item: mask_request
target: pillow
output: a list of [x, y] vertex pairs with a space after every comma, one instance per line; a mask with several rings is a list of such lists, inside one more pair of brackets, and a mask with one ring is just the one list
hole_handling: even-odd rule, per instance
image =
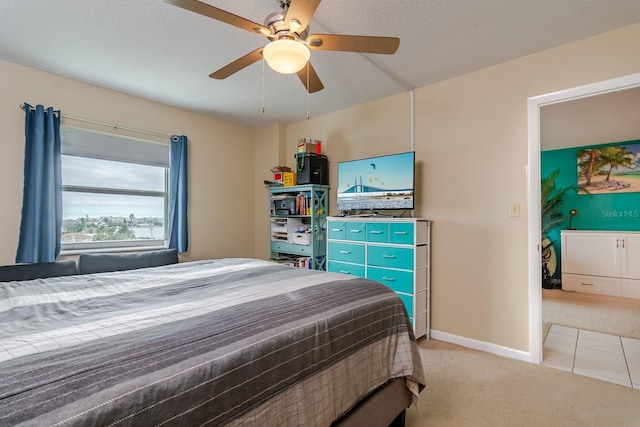
[[0, 282], [16, 281], [37, 279], [51, 277], [55, 277], [73, 275], [77, 274], [76, 262], [72, 260], [62, 260], [51, 263], [43, 263], [23, 264], [0, 266]]
[[152, 267], [178, 263], [177, 249], [160, 250], [135, 253], [120, 253], [80, 254], [78, 262], [78, 274], [86, 274], [128, 270], [148, 267]]

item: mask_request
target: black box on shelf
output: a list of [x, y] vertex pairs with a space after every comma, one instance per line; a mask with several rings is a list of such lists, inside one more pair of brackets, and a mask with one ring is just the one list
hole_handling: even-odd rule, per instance
[[296, 159], [297, 185], [308, 184], [328, 185], [328, 161], [327, 156], [319, 154], [309, 153], [298, 153], [295, 155]]
[[274, 202], [275, 213], [278, 215], [296, 215], [296, 200], [295, 196], [293, 197], [287, 197], [282, 199], [276, 200]]

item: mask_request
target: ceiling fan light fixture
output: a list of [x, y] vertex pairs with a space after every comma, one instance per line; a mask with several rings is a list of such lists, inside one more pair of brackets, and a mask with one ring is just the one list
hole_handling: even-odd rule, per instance
[[264, 58], [269, 66], [275, 71], [284, 74], [292, 74], [301, 70], [306, 64], [310, 57], [310, 51], [307, 46], [300, 42], [288, 39], [281, 39], [273, 41], [266, 45], [263, 51]]

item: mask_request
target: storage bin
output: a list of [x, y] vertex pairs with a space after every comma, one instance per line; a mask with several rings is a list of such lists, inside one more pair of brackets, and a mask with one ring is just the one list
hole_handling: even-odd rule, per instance
[[310, 245], [311, 243], [311, 234], [309, 233], [293, 233], [292, 236], [292, 243], [302, 245]]

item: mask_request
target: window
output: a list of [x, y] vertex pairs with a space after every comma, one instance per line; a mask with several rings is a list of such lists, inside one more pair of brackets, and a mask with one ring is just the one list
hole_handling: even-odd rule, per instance
[[63, 209], [62, 232], [62, 250], [67, 252], [95, 249], [108, 249], [138, 246], [165, 246], [167, 233], [167, 223], [169, 159], [169, 145], [70, 127], [61, 126], [62, 155], [62, 197]]

